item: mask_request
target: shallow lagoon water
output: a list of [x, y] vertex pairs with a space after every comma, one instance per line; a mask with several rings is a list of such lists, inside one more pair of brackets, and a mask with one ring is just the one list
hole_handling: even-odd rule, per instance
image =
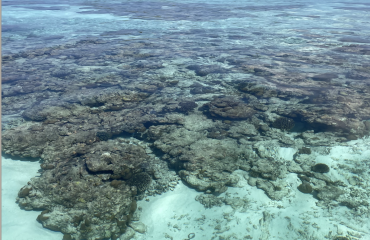
[[[369, 3], [352, 1], [289, 1], [258, 1], [208, 2], [200, 1], [56, 1], [3, 1], [2, 44], [2, 151], [20, 161], [4, 158], [2, 165], [11, 172], [2, 186], [5, 203], [26, 221], [19, 225], [3, 210], [3, 238], [29, 239], [26, 234], [50, 234], [49, 239], [176, 239], [198, 239], [370, 239], [368, 222], [369, 218], [368, 137], [370, 129], [370, 100], [369, 90], [370, 70]], [[21, 180], [18, 176], [26, 171], [31, 181]], [[27, 163], [40, 170], [37, 176], [29, 169]], [[325, 164], [330, 170], [320, 170], [315, 164]], [[39, 162], [28, 162], [22, 158], [40, 158]], [[9, 185], [12, 178], [19, 186]], [[307, 192], [301, 192], [301, 183]]]

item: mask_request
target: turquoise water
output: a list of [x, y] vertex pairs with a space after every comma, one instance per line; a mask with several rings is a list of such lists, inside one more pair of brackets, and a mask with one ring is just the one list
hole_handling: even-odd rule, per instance
[[[294, 239], [370, 239], [369, 212], [369, 193], [370, 69], [370, 3], [354, 1], [174, 1], [20, 1], [2, 1], [2, 143], [3, 165], [14, 179], [28, 168], [17, 164], [33, 162], [39, 169], [37, 175], [30, 171], [30, 181], [19, 180], [17, 186], [5, 188], [8, 207], [37, 212], [37, 218], [32, 221], [36, 233], [42, 227], [58, 239]], [[3, 225], [8, 227], [4, 239], [33, 239], [15, 235], [16, 221], [7, 213], [3, 218]], [[24, 227], [22, 231], [31, 235], [32, 227]], [[10, 167], [13, 160], [17, 167]]]

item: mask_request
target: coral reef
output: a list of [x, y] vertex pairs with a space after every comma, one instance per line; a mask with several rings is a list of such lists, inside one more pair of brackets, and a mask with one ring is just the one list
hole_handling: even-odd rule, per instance
[[204, 77], [208, 75], [208, 74], [215, 73], [222, 73], [226, 72], [226, 69], [224, 69], [216, 65], [191, 65], [187, 67], [187, 69], [195, 71], [196, 75], [201, 76], [199, 77]]
[[185, 102], [180, 102], [179, 105], [177, 109], [179, 112], [188, 113], [188, 112], [193, 110], [194, 109], [198, 106], [195, 102], [191, 101], [183, 101]]
[[304, 181], [303, 180], [302, 185], [301, 183], [298, 187], [298, 190], [303, 193], [312, 193], [313, 189], [311, 185], [308, 182]]
[[105, 141], [109, 140], [112, 136], [112, 134], [108, 132], [97, 132], [96, 135], [98, 139], [99, 137], [99, 140], [104, 141]]
[[272, 126], [275, 128], [277, 128], [283, 130], [288, 130], [292, 129], [295, 125], [295, 123], [293, 119], [291, 119], [284, 117], [280, 117], [273, 122]]
[[143, 173], [139, 173], [135, 174], [129, 179], [128, 184], [136, 187], [138, 191], [138, 193], [142, 193], [147, 189], [151, 182], [152, 178], [145, 172], [141, 172]]
[[312, 152], [310, 148], [304, 147], [303, 147], [299, 149], [298, 153], [301, 154], [311, 154], [311, 152]]
[[311, 167], [312, 171], [320, 173], [328, 173], [330, 170], [329, 166], [326, 166], [328, 165], [321, 163], [319, 163], [317, 164], [313, 166], [312, 165], [312, 169]]
[[[208, 207], [224, 204], [247, 207], [246, 199], [220, 199], [211, 194], [219, 194], [238, 184], [239, 177], [232, 173], [236, 170], [248, 171], [248, 184], [263, 190], [272, 200], [282, 200], [291, 190], [318, 194], [318, 206], [327, 206], [335, 202], [357, 211], [368, 206], [368, 196], [360, 187], [365, 178], [349, 178], [347, 183], [337, 181], [331, 174], [339, 169], [322, 163], [316, 164], [315, 153], [328, 154], [329, 148], [364, 136], [369, 133], [370, 99], [368, 82], [369, 67], [360, 63], [368, 52], [367, 47], [361, 44], [331, 48], [337, 53], [350, 52], [350, 61], [359, 63], [357, 68], [350, 71], [336, 65], [347, 64], [347, 59], [303, 55], [288, 49], [286, 53], [275, 49], [264, 55], [271, 63], [267, 64], [254, 54], [239, 51], [225, 57], [220, 45], [221, 56], [212, 56], [200, 49], [194, 50], [178, 42], [145, 42], [98, 39], [87, 39], [73, 43], [3, 55], [2, 115], [8, 120], [3, 122], [2, 147], [5, 154], [20, 157], [41, 158], [41, 176], [33, 179], [19, 191], [17, 201], [23, 209], [42, 211], [37, 220], [47, 228], [64, 233], [64, 239], [89, 239], [117, 238], [123, 233], [130, 239], [133, 229], [128, 226], [136, 208], [136, 200], [173, 190], [180, 178], [188, 186], [207, 193], [198, 200]], [[320, 60], [320, 67], [328, 68], [320, 73], [289, 71], [285, 68], [294, 62], [310, 69]], [[281, 147], [299, 149], [292, 159], [283, 159], [280, 154]], [[284, 181], [290, 175], [298, 175], [303, 183], [291, 189]], [[189, 56], [205, 61], [187, 64]], [[51, 63], [62, 59], [65, 64], [62, 68]], [[171, 19], [173, 12], [167, 10], [164, 17]], [[112, 31], [102, 35], [117, 34]], [[121, 35], [129, 30], [120, 30]], [[137, 229], [146, 229], [138, 224]]]
[[[124, 179], [130, 171], [138, 170], [138, 164], [146, 156], [141, 147], [117, 142], [98, 142], [88, 146], [89, 152], [97, 152], [100, 159], [93, 160], [94, 155], [88, 153], [62, 161], [58, 161], [53, 169], [44, 169], [40, 177], [31, 179], [27, 186], [21, 189], [18, 195], [17, 201], [21, 208], [28, 210], [44, 210], [37, 219], [47, 228], [56, 231], [60, 231], [74, 239], [90, 239], [94, 237], [106, 238], [114, 235], [118, 236], [126, 231], [126, 222], [129, 222], [133, 212], [134, 197], [136, 193], [136, 189], [129, 186], [125, 181], [112, 179]], [[117, 164], [121, 164], [114, 168], [108, 167]]]
[[250, 118], [255, 112], [253, 108], [239, 100], [235, 99], [231, 97], [223, 97], [221, 98], [217, 98], [209, 103], [206, 104], [202, 106], [203, 112], [208, 115], [212, 118], [217, 118], [237, 120], [242, 120]]

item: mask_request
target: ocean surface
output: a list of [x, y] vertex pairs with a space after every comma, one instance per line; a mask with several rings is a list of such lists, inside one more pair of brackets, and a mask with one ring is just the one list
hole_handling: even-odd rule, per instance
[[353, 0], [305, 1], [279, 1], [275, 0], [245, 1], [193, 1], [77, 0], [41, 1], [13, 0], [2, 3], [2, 239], [95, 240], [159, 240], [244, 240], [248, 239], [269, 240], [287, 239], [302, 240], [370, 240], [370, 2]]

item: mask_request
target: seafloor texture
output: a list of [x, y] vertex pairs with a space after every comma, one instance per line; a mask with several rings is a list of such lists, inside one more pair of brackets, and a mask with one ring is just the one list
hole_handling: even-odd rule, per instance
[[[328, 155], [331, 148], [370, 135], [370, 35], [368, 22], [370, 5], [354, 3], [350, 1], [318, 3], [295, 2], [290, 4], [274, 1], [221, 3], [185, 2], [78, 2], [43, 5], [43, 1], [4, 2], [3, 26], [2, 105], [3, 123], [2, 148], [4, 153], [18, 157], [41, 158], [41, 176], [33, 179], [18, 192], [17, 204], [23, 209], [42, 211], [37, 219], [44, 227], [64, 234], [63, 239], [130, 239], [133, 231], [144, 233], [146, 229], [135, 215], [138, 200], [174, 189], [180, 178], [186, 186], [205, 193], [195, 199], [207, 207], [232, 205], [233, 199], [217, 196], [232, 187], [245, 183], [262, 190], [271, 201], [284, 201], [292, 191], [304, 193], [308, 199], [316, 199], [317, 208], [330, 210], [345, 206], [351, 216], [369, 219], [369, 159], [363, 158], [351, 164], [337, 160], [322, 162], [317, 154]], [[341, 231], [327, 233], [324, 239], [370, 238], [369, 232], [345, 226]], [[282, 146], [295, 150], [291, 158], [283, 158], [278, 154]], [[219, 235], [205, 236], [212, 239], [249, 239], [241, 236], [222, 238], [223, 231], [219, 230]], [[261, 209], [260, 214], [267, 223], [272, 216]], [[294, 189], [288, 184], [292, 177], [300, 182]], [[272, 239], [262, 231], [259, 239]], [[236, 170], [243, 170], [244, 174], [234, 174]], [[302, 239], [310, 239], [311, 235], [303, 235]], [[251, 224], [250, 231], [259, 228]]]

